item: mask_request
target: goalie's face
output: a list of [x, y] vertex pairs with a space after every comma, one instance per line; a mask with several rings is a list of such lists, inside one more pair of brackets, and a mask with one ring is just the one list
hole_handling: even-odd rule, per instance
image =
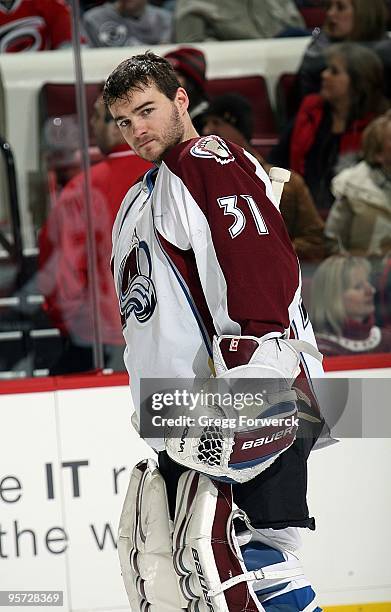
[[178, 88], [175, 98], [171, 100], [154, 85], [148, 87], [133, 89], [126, 99], [120, 99], [110, 107], [110, 111], [125, 140], [138, 155], [147, 161], [160, 162], [165, 153], [177, 144], [185, 140], [185, 117], [187, 113], [188, 98], [184, 88]]

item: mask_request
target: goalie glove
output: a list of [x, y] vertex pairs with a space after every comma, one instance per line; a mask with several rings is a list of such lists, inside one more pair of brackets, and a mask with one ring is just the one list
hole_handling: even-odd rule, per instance
[[231, 483], [243, 483], [257, 476], [273, 463], [279, 455], [294, 443], [298, 426], [296, 394], [291, 387], [300, 370], [300, 351], [306, 352], [321, 360], [320, 353], [311, 345], [304, 342], [279, 338], [270, 335], [260, 338], [248, 336], [242, 337], [224, 335], [214, 338], [213, 353], [217, 381], [229, 383], [232, 396], [238, 393], [256, 396], [255, 389], [262, 389], [262, 404], [255, 402], [248, 406], [245, 415], [239, 415], [232, 405], [204, 404], [196, 416], [194, 425], [169, 431], [165, 441], [167, 453], [176, 462], [216, 479]]

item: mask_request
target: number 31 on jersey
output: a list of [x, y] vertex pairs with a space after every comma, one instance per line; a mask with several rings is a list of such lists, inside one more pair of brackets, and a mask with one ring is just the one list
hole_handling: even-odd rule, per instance
[[224, 215], [232, 215], [235, 219], [233, 223], [229, 228], [229, 232], [232, 238], [236, 238], [243, 230], [246, 224], [246, 217], [241, 209], [238, 205], [238, 198], [240, 198], [239, 202], [241, 202], [243, 206], [248, 206], [254, 220], [258, 233], [261, 235], [269, 234], [268, 229], [261, 213], [255, 201], [251, 195], [233, 195], [219, 198], [217, 200], [219, 206], [224, 209]]

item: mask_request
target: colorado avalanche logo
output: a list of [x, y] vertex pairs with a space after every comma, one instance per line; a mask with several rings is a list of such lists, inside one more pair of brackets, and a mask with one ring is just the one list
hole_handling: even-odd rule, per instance
[[213, 158], [220, 164], [224, 165], [235, 160], [235, 158], [224, 141], [220, 138], [212, 134], [211, 136], [201, 137], [191, 149], [190, 152], [193, 156], [201, 158]]
[[152, 316], [156, 307], [157, 301], [155, 286], [151, 278], [152, 270], [152, 262], [148, 244], [144, 241], [140, 241], [134, 232], [129, 253], [123, 260], [120, 265], [119, 272], [119, 301], [122, 326], [124, 327], [128, 318], [133, 314], [139, 323], [146, 323]]

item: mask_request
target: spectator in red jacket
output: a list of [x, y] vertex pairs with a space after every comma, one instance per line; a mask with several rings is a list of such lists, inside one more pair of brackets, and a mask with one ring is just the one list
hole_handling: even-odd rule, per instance
[[0, 52], [38, 51], [59, 49], [71, 45], [72, 38], [71, 19], [70, 9], [65, 0], [0, 0]]
[[[87, 244], [87, 227], [84, 186], [84, 174], [78, 174], [64, 188], [40, 233], [39, 242], [40, 251], [38, 284], [45, 298], [45, 308], [52, 321], [61, 331], [64, 342], [64, 349], [59, 361], [51, 370], [52, 375], [87, 370], [93, 368], [93, 353], [92, 346], [94, 338], [91, 291], [92, 285], [89, 275]], [[96, 102], [91, 124], [97, 144], [106, 158], [91, 168], [91, 199], [94, 237], [96, 249], [96, 283], [98, 290], [99, 316], [106, 368], [123, 369], [123, 340], [116, 295], [110, 269], [111, 243], [111, 229], [119, 207], [123, 198], [133, 182], [151, 166], [129, 149], [111, 116], [106, 110], [101, 97]]]
[[312, 94], [304, 98], [293, 123], [282, 136], [279, 143], [272, 151], [269, 157], [271, 163], [284, 167], [289, 167], [302, 175], [310, 189], [318, 210], [328, 211], [334, 200], [331, 190], [331, 180], [339, 171], [357, 162], [361, 147], [362, 132], [372, 119], [386, 111], [389, 105], [383, 93], [383, 69], [380, 59], [373, 51], [355, 43], [334, 44], [327, 53], [327, 67], [322, 73], [322, 85], [320, 94]]

